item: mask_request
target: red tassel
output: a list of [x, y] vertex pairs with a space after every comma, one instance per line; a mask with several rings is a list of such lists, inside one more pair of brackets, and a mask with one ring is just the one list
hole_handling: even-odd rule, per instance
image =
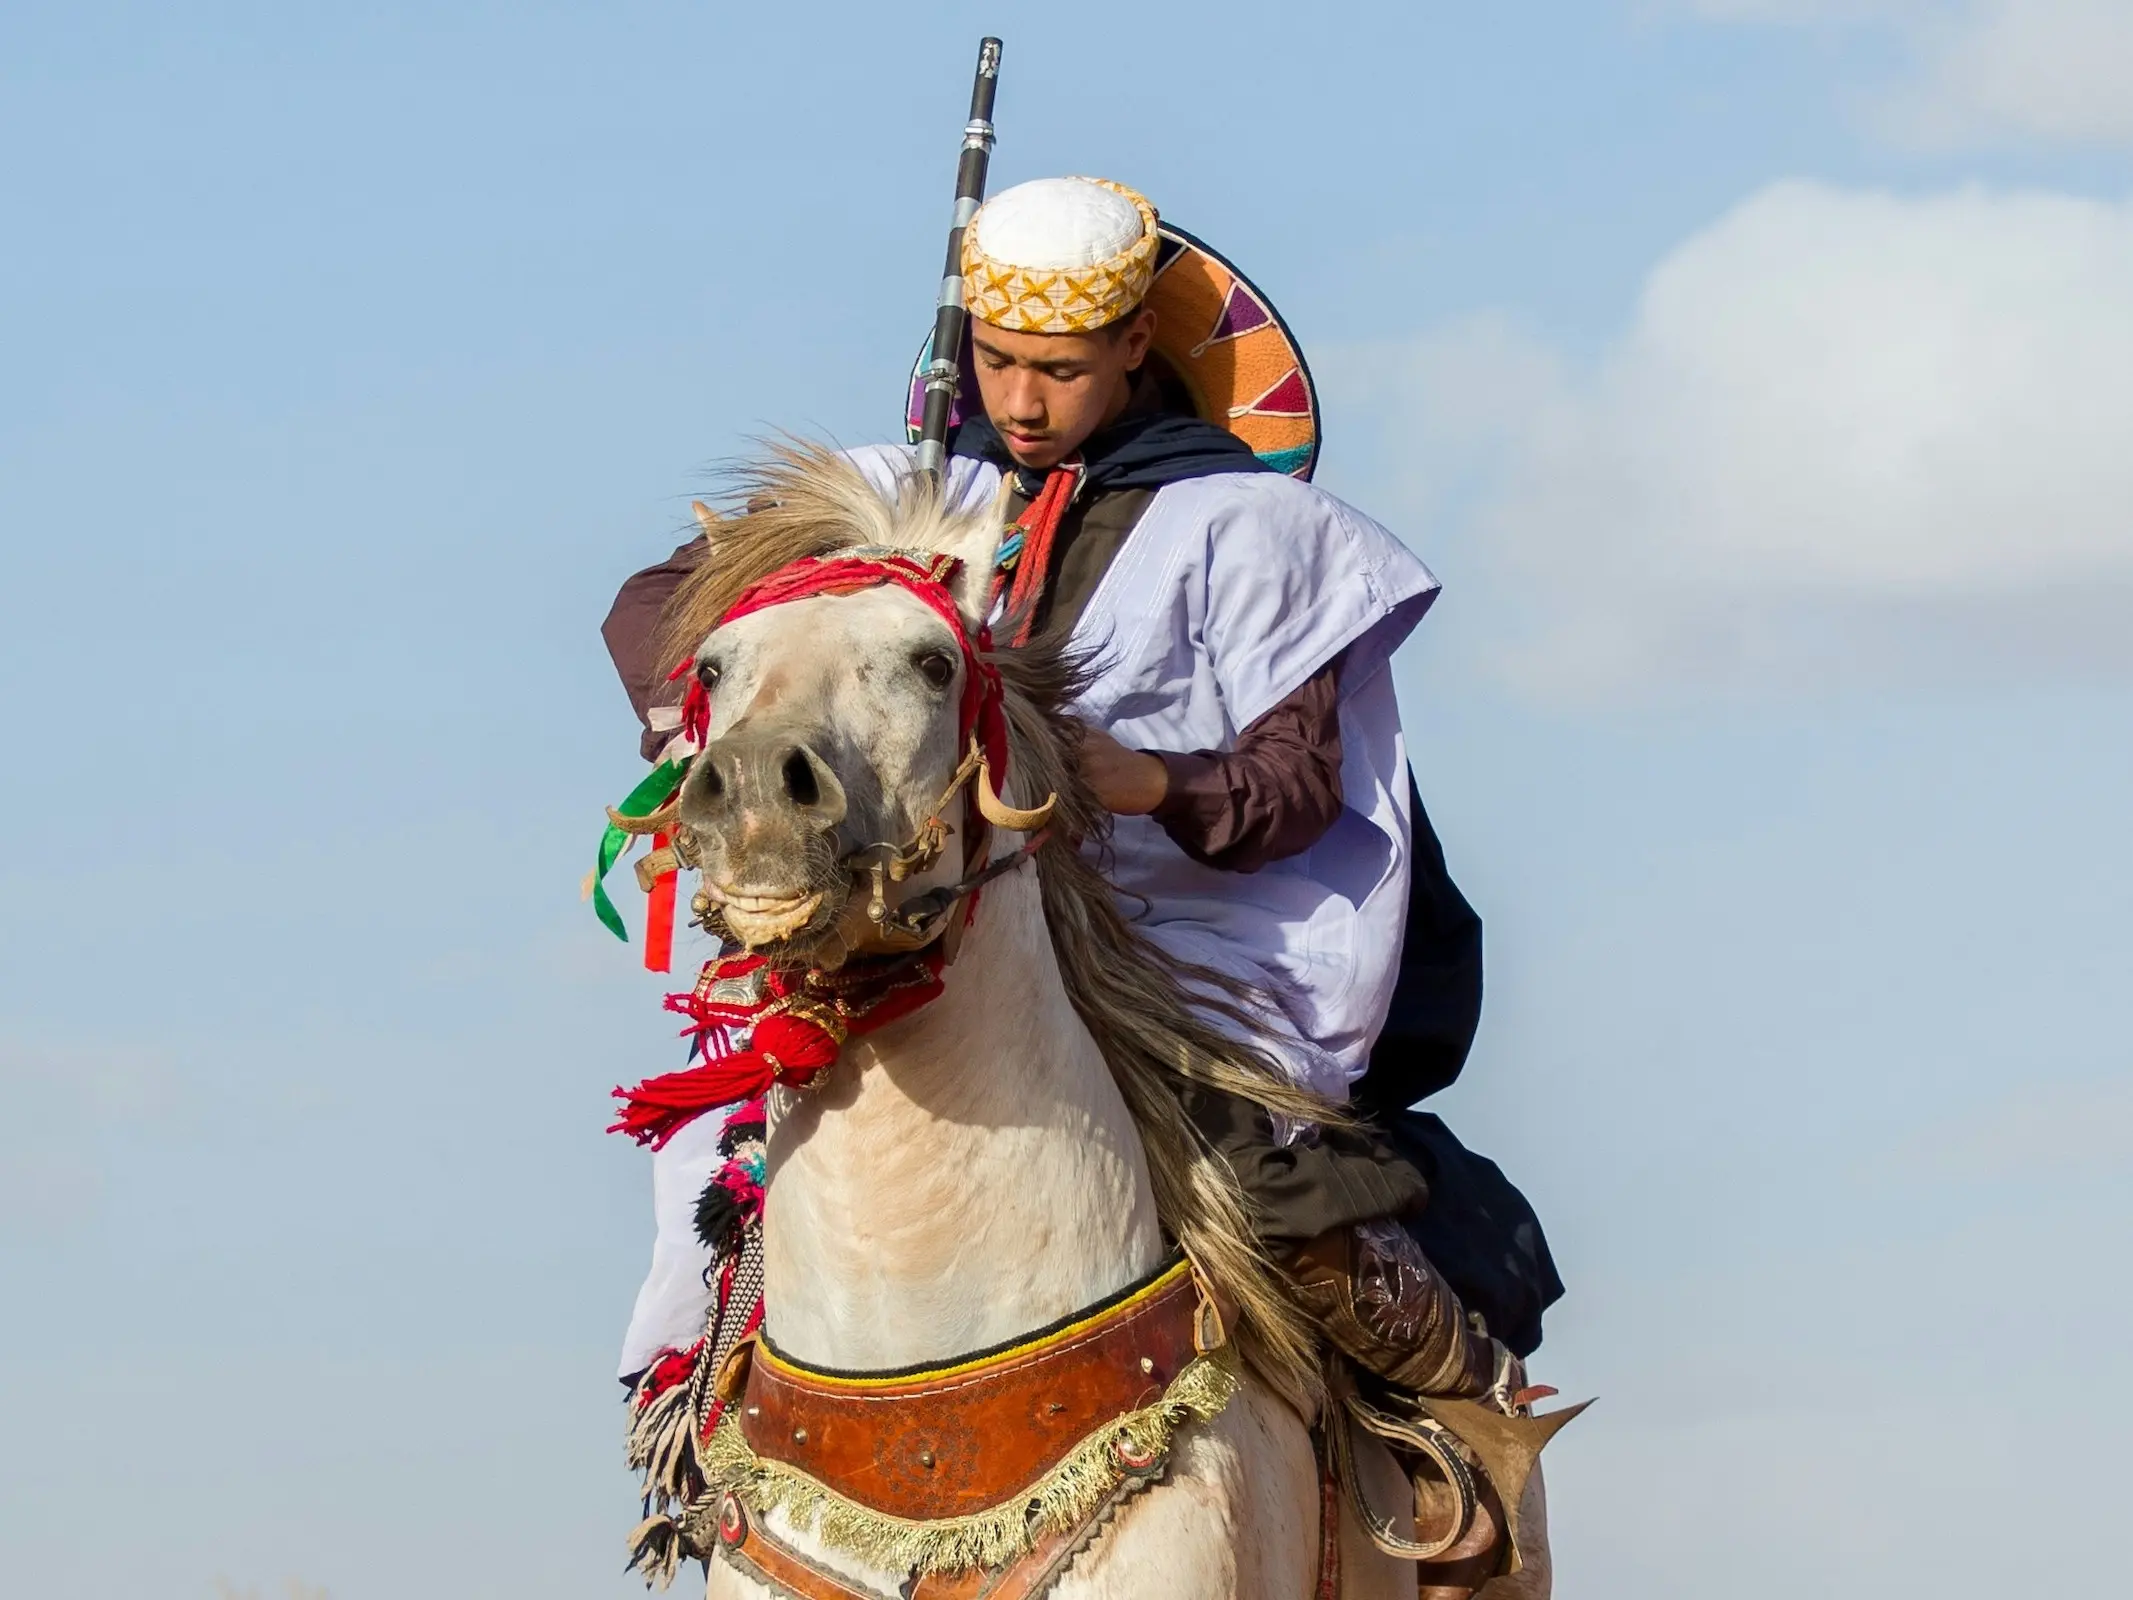
[[628, 1091], [617, 1087], [613, 1096], [624, 1101], [624, 1110], [608, 1132], [626, 1132], [639, 1143], [659, 1150], [685, 1125], [708, 1110], [760, 1095], [779, 1082], [801, 1089], [837, 1058], [838, 1042], [817, 1025], [802, 1018], [780, 1013], [756, 1023], [750, 1048], [680, 1071], [648, 1079]]
[[698, 676], [692, 675], [696, 666], [695, 657], [685, 656], [668, 675], [665, 681], [671, 683], [689, 676], [681, 707], [681, 731], [701, 749], [707, 732], [710, 708], [710, 695]]
[[734, 1053], [723, 1060], [648, 1079], [631, 1089], [616, 1088], [613, 1095], [625, 1103], [619, 1118], [606, 1131], [627, 1133], [638, 1143], [660, 1150], [677, 1131], [702, 1113], [764, 1091], [776, 1081], [769, 1065], [752, 1051]]
[[[654, 880], [649, 896], [645, 937], [644, 966], [647, 971], [666, 973], [671, 969], [678, 872], [671, 869]], [[671, 837], [666, 831], [654, 834], [654, 849], [665, 849], [671, 844]]]
[[646, 1377], [640, 1381], [636, 1398], [639, 1410], [644, 1409], [656, 1398], [690, 1379], [704, 1342], [700, 1339], [685, 1350], [670, 1349], [656, 1359]]
[[[772, 1009], [802, 986], [801, 980], [782, 974], [768, 976], [773, 998], [753, 1007], [721, 1003], [695, 992], [668, 996], [666, 1008], [690, 1017], [701, 1060], [694, 1066], [612, 1091], [624, 1104], [620, 1116], [606, 1131], [627, 1133], [638, 1142], [659, 1150], [683, 1127], [708, 1110], [758, 1098], [778, 1083], [801, 1090], [837, 1061], [842, 1041], [803, 1013]], [[879, 987], [870, 999], [849, 992], [840, 1003], [850, 1034], [865, 1034], [915, 1012], [941, 994], [944, 957], [938, 944], [882, 971]], [[706, 979], [747, 975], [764, 965], [758, 956], [706, 964]], [[740, 1025], [751, 1027], [747, 1049], [715, 1054], [715, 1042]]]
[[711, 706], [709, 694], [698, 680], [692, 678], [685, 693], [682, 708], [681, 728], [684, 735], [700, 749], [707, 740]]
[[754, 1026], [748, 1052], [763, 1058], [776, 1080], [792, 1087], [803, 1087], [818, 1072], [836, 1062], [839, 1042], [815, 1022], [787, 1012], [766, 1017]]

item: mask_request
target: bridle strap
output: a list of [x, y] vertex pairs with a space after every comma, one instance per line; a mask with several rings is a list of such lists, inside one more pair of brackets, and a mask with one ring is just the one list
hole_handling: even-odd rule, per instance
[[943, 932], [943, 920], [959, 904], [996, 879], [1019, 867], [1047, 843], [1051, 835], [1047, 828], [1032, 835], [1015, 851], [997, 858], [954, 884], [932, 890], [899, 904], [884, 917], [876, 919], [877, 926], [893, 936], [908, 936], [913, 942], [888, 944], [885, 948], [919, 948], [930, 943]]
[[[942, 932], [941, 922], [956, 905], [1032, 856], [1046, 842], [1057, 796], [1049, 796], [1040, 807], [1026, 809], [1007, 807], [992, 786], [990, 767], [981, 742], [973, 735], [963, 759], [911, 842], [901, 847], [882, 841], [849, 853], [842, 861], [849, 871], [870, 873], [873, 887], [867, 912], [886, 949], [916, 949], [930, 942]], [[942, 814], [975, 778], [977, 788], [967, 815], [966, 876], [954, 884], [926, 892], [891, 907], [886, 886], [927, 870], [939, 859], [951, 831]], [[971, 862], [982, 857], [992, 825], [1030, 834], [1023, 847], [970, 872]]]

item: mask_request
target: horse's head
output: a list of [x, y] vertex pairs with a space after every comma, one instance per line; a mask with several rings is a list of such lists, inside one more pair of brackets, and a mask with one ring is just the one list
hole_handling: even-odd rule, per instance
[[880, 946], [897, 931], [896, 910], [965, 876], [969, 794], [955, 782], [978, 777], [966, 761], [974, 739], [999, 728], [998, 689], [976, 651], [996, 535], [987, 519], [944, 516], [922, 495], [906, 495], [904, 505], [871, 508], [890, 525], [848, 530], [897, 547], [826, 552], [777, 567], [742, 589], [690, 658], [705, 741], [679, 794], [679, 821], [702, 874], [700, 910], [743, 943], [780, 957], [833, 965], [852, 950]]

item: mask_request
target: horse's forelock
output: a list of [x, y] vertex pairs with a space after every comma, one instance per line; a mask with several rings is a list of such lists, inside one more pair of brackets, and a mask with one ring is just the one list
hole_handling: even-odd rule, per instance
[[658, 631], [659, 658], [673, 663], [696, 651], [743, 590], [794, 562], [861, 546], [959, 552], [985, 542], [988, 517], [947, 504], [932, 479], [913, 473], [900, 477], [892, 499], [843, 454], [818, 443], [789, 440], [773, 445], [762, 459], [735, 469], [729, 476], [729, 492], [721, 497], [734, 509], [707, 526], [708, 554], [664, 609]]

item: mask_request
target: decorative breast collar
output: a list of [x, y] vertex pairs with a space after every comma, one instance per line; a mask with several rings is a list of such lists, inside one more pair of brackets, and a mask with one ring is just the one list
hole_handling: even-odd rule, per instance
[[762, 1513], [778, 1507], [828, 1545], [874, 1567], [911, 1575], [901, 1592], [912, 1600], [1026, 1600], [1047, 1592], [1126, 1498], [1164, 1476], [1177, 1429], [1220, 1413], [1238, 1382], [1221, 1315], [1188, 1261], [1178, 1258], [1149, 1278], [1024, 1339], [935, 1368], [846, 1374], [805, 1366], [759, 1337], [738, 1348], [717, 1381], [725, 1413], [699, 1456], [717, 1511], [718, 1556], [772, 1589], [807, 1600], [895, 1600], [828, 1571], [763, 1528]]

